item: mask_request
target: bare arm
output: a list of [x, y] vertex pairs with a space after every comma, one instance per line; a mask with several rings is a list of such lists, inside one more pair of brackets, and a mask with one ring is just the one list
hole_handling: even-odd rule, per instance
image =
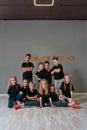
[[55, 69], [55, 72], [59, 73], [61, 70], [62, 69]]
[[32, 71], [33, 69], [33, 67], [22, 67], [22, 71], [24, 72], [28, 71]]
[[51, 79], [52, 77], [52, 84], [54, 84], [54, 76], [52, 75]]
[[40, 99], [40, 107], [42, 108], [43, 107], [42, 104], [42, 97], [38, 98]]
[[40, 78], [35, 74], [34, 76], [36, 80], [40, 81], [42, 79]]
[[50, 97], [49, 100], [52, 108], [53, 106], [54, 108], [53, 102], [52, 104], [52, 99]]
[[52, 76], [55, 72], [55, 69], [51, 72]]
[[61, 88], [60, 90], [59, 88], [59, 94], [62, 95], [63, 95], [62, 92]]
[[8, 98], [10, 98], [10, 94], [8, 94]]
[[63, 96], [62, 90], [60, 88], [59, 90], [59, 100], [61, 100]]
[[74, 93], [75, 92], [71, 91], [71, 97], [73, 101], [74, 99]]

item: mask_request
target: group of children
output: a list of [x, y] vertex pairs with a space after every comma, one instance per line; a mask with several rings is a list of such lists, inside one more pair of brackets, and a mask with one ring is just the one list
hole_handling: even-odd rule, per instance
[[50, 69], [50, 66], [49, 61], [45, 61], [44, 63], [39, 63], [39, 65], [37, 71], [34, 76], [35, 79], [38, 80], [39, 84], [38, 90], [36, 90], [35, 85], [35, 84], [33, 81], [33, 77], [32, 72], [34, 68], [34, 67], [33, 63], [30, 62], [31, 56], [30, 54], [26, 54], [25, 57], [25, 61], [22, 65], [21, 67], [23, 72], [23, 80], [22, 87], [19, 85], [17, 80], [16, 76], [14, 76], [10, 77], [8, 87], [8, 93], [9, 97], [8, 102], [8, 107], [10, 108], [14, 107], [16, 109], [26, 106], [35, 106], [40, 107], [40, 108], [49, 106], [52, 107], [67, 107], [69, 106], [75, 108], [79, 108], [79, 105], [77, 104], [75, 104], [73, 93], [74, 93], [74, 88], [71, 80], [71, 76], [68, 74], [64, 75], [63, 68], [61, 64], [59, 64], [59, 60], [58, 57], [53, 57], [53, 63], [54, 65], [52, 69]]

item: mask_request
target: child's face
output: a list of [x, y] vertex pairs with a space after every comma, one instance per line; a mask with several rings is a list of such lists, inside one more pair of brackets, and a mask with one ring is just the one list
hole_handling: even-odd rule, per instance
[[55, 88], [54, 87], [50, 87], [50, 92], [53, 93], [55, 92]]
[[70, 77], [69, 76], [65, 76], [65, 80], [66, 84], [69, 84], [70, 82]]
[[34, 84], [30, 84], [29, 87], [31, 91], [34, 91], [35, 87]]
[[46, 88], [46, 84], [43, 80], [42, 83], [42, 87], [44, 91]]
[[28, 85], [28, 81], [27, 80], [23, 80], [23, 87], [27, 87]]
[[25, 56], [25, 61], [27, 64], [30, 60], [30, 57], [29, 56]]
[[17, 84], [17, 80], [14, 78], [12, 78], [11, 81], [11, 85], [16, 85]]
[[49, 69], [49, 64], [47, 63], [45, 63], [45, 68], [46, 70]]
[[58, 65], [59, 61], [55, 59], [54, 58], [53, 63], [54, 65]]
[[39, 65], [39, 70], [43, 70], [44, 69], [44, 65], [42, 64]]

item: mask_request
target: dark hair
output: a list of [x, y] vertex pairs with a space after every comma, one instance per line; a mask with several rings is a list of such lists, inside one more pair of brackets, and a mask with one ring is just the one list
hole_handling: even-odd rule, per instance
[[49, 61], [46, 61], [43, 63], [48, 64], [49, 64]]
[[31, 58], [31, 54], [26, 54], [25, 57], [28, 56]]
[[49, 91], [51, 94], [50, 89], [52, 86], [54, 89], [54, 95], [56, 95], [55, 89], [55, 85], [54, 84], [50, 84]]
[[54, 60], [59, 60], [59, 58], [55, 56], [51, 59]]

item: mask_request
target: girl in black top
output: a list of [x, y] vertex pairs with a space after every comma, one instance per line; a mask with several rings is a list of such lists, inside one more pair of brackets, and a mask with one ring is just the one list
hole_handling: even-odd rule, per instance
[[25, 101], [26, 99], [26, 93], [29, 88], [28, 80], [24, 79], [22, 85], [20, 92], [21, 97], [22, 95], [22, 100], [20, 101]]
[[44, 105], [44, 107], [49, 106], [49, 97], [48, 84], [46, 80], [44, 79], [43, 78], [40, 82], [39, 93], [40, 107], [41, 109]]
[[59, 99], [62, 100], [67, 100], [70, 104], [73, 103], [74, 103], [74, 88], [71, 80], [71, 76], [68, 74], [67, 73], [64, 77], [64, 82], [61, 84], [60, 91]]
[[20, 97], [19, 93], [21, 89], [21, 86], [17, 83], [17, 79], [16, 76], [11, 76], [9, 80], [8, 88], [8, 92], [7, 92], [9, 97], [8, 102], [8, 107], [11, 108], [12, 108], [15, 102], [20, 100], [21, 96]]
[[63, 102], [59, 101], [59, 99], [55, 91], [55, 87], [56, 86], [52, 85], [50, 87], [49, 95], [49, 99], [52, 107], [56, 107], [54, 106], [59, 107], [68, 107], [68, 103], [67, 102]]

